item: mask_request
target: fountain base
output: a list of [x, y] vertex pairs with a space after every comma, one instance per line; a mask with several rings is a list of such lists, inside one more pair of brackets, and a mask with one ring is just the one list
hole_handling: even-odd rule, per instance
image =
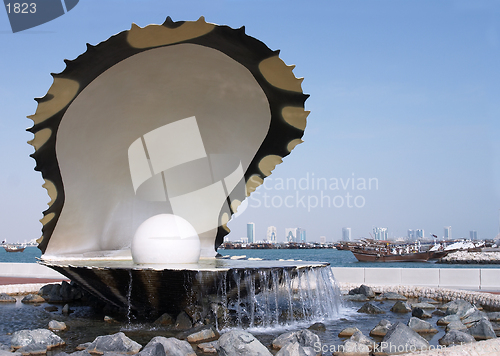
[[166, 313], [174, 317], [184, 310], [195, 323], [211, 323], [220, 328], [235, 326], [243, 327], [266, 326], [292, 323], [299, 320], [312, 321], [331, 318], [337, 314], [340, 296], [328, 263], [292, 261], [263, 261], [216, 259], [201, 260], [196, 264], [137, 265], [130, 261], [91, 261], [87, 260], [49, 261], [41, 259], [40, 263], [54, 269], [72, 280], [92, 294], [109, 303], [121, 308], [125, 308], [132, 314], [141, 319], [152, 319]]

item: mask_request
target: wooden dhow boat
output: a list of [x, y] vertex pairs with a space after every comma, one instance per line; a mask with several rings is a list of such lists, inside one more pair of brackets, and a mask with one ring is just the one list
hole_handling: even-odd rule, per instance
[[358, 244], [349, 246], [349, 249], [359, 262], [425, 262], [432, 258], [434, 252], [428, 251], [421, 251], [419, 245], [415, 243], [397, 243], [390, 241], [384, 241], [368, 239], [364, 239]]

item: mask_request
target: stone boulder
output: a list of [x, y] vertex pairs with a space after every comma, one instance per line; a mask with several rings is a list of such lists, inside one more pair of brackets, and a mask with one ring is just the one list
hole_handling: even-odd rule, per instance
[[457, 321], [453, 321], [446, 325], [445, 331], [447, 332], [453, 330], [457, 330], [466, 332], [467, 330], [467, 326], [466, 326], [459, 320]]
[[449, 315], [456, 315], [460, 317], [461, 318], [470, 313], [474, 311], [475, 309], [473, 305], [467, 301], [460, 299], [458, 299], [445, 304], [447, 306], [446, 310], [446, 314]]
[[174, 325], [175, 321], [173, 317], [166, 313], [162, 315], [157, 319], [155, 320], [153, 324], [157, 325], [161, 325], [166, 326]]
[[448, 315], [441, 318], [437, 321], [437, 325], [444, 326], [445, 326], [454, 321], [461, 321], [460, 317], [457, 315], [455, 315], [451, 314], [453, 315]]
[[169, 338], [158, 336], [150, 340], [150, 341], [138, 355], [143, 356], [166, 356], [164, 355], [173, 356], [196, 356], [195, 352], [192, 347], [188, 342], [184, 340], [180, 340], [173, 337]]
[[384, 337], [392, 326], [392, 325], [388, 320], [384, 319], [383, 319], [369, 332], [370, 336], [379, 337]]
[[400, 322], [398, 322], [391, 327], [381, 343], [380, 351], [389, 354], [393, 354], [407, 352], [413, 352], [426, 349], [429, 347], [429, 343], [424, 338], [407, 326]]
[[369, 300], [369, 298], [363, 294], [355, 294], [353, 295], [344, 295], [343, 298], [346, 301], [361, 302], [365, 302]]
[[479, 321], [468, 324], [468, 332], [477, 340], [484, 340], [496, 338], [496, 335], [493, 327], [491, 323], [488, 319], [483, 319], [479, 320]]
[[179, 330], [185, 330], [189, 329], [193, 327], [191, 319], [187, 314], [187, 313], [183, 311], [177, 317], [175, 322], [174, 329]]
[[101, 355], [107, 352], [112, 352], [122, 354], [128, 354], [130, 355], [138, 353], [142, 346], [136, 342], [127, 337], [123, 332], [119, 332], [112, 335], [99, 336], [88, 346], [86, 350], [91, 353]]
[[375, 297], [375, 294], [372, 288], [363, 284], [360, 287], [352, 289], [349, 291], [349, 295], [353, 295], [360, 294], [364, 295], [369, 298], [371, 298]]
[[339, 351], [341, 351], [337, 353], [333, 353], [336, 354], [346, 356], [351, 356], [349, 355], [358, 356], [369, 356], [370, 354], [370, 350], [371, 350], [369, 346], [359, 342], [353, 341], [355, 340], [347, 339], [343, 344], [341, 348], [339, 346]]
[[23, 303], [44, 303], [45, 301], [45, 299], [39, 295], [37, 294], [28, 294], [20, 301]]
[[211, 341], [213, 342], [201, 343], [196, 346], [204, 353], [207, 354], [217, 354], [217, 348], [216, 350], [217, 341]]
[[206, 325], [208, 326], [204, 326], [195, 332], [189, 334], [186, 338], [189, 343], [196, 343], [212, 341], [219, 338], [219, 334], [217, 330], [211, 325]]
[[394, 292], [385, 292], [374, 299], [378, 301], [387, 300], [396, 300], [407, 301], [407, 298], [404, 296]]
[[39, 350], [44, 349], [46, 353], [46, 351], [56, 347], [65, 345], [65, 343], [59, 336], [55, 334], [51, 331], [47, 329], [37, 329], [33, 330], [24, 330], [18, 331], [13, 334], [11, 338], [11, 347], [14, 349], [18, 349], [27, 348], [29, 352], [27, 353], [35, 353], [31, 350]]
[[470, 343], [475, 341], [474, 337], [467, 333], [462, 331], [456, 330], [451, 330], [445, 334], [440, 340], [439, 338], [439, 344], [442, 345], [446, 346], [455, 345], [461, 345], [466, 343]]
[[232, 330], [222, 335], [218, 341], [217, 347], [218, 355], [223, 356], [272, 356], [271, 352], [250, 333], [240, 330]]
[[418, 307], [412, 309], [412, 316], [422, 319], [428, 318], [432, 318], [432, 315], [423, 309]]
[[293, 342], [288, 344], [279, 350], [275, 355], [276, 356], [316, 356], [314, 349], [309, 347], [305, 347], [296, 342]]
[[393, 306], [391, 309], [392, 312], [397, 313], [407, 313], [412, 311], [411, 307], [409, 306], [407, 302], [401, 301], [397, 301]]
[[338, 337], [345, 338], [350, 338], [355, 332], [360, 331], [358, 328], [354, 327], [349, 327], [344, 329], [339, 332]]
[[474, 310], [474, 311], [468, 314], [462, 318], [462, 323], [466, 325], [473, 323], [475, 323], [483, 319], [488, 320], [489, 320], [488, 316], [485, 312], [477, 310]]
[[0, 303], [15, 303], [17, 299], [11, 296], [6, 293], [0, 293]]
[[487, 315], [490, 321], [496, 322], [500, 322], [500, 312], [488, 312]]
[[293, 343], [297, 343], [304, 348], [314, 348], [314, 345], [320, 343], [320, 338], [316, 334], [306, 329], [290, 332], [283, 334], [276, 338], [272, 342], [272, 348], [278, 350], [279, 350], [289, 344]]
[[53, 320], [49, 322], [48, 327], [49, 330], [58, 331], [62, 331], [67, 329], [66, 323]]
[[373, 314], [383, 314], [386, 312], [384, 311], [378, 307], [375, 306], [369, 302], [366, 302], [361, 308], [357, 310], [358, 313]]
[[432, 304], [424, 302], [418, 302], [420, 303], [413, 304], [412, 307], [415, 308], [420, 308], [426, 310], [433, 310], [437, 308]]
[[428, 322], [415, 317], [411, 317], [408, 323], [408, 325], [410, 328], [418, 333], [436, 333], [439, 331], [435, 328]]
[[317, 322], [307, 328], [310, 330], [322, 332], [324, 332], [326, 331], [326, 327], [325, 324], [321, 323], [322, 322]]
[[418, 303], [424, 303], [435, 304], [439, 304], [441, 303], [435, 300], [435, 299], [424, 297], [419, 297], [418, 301], [420, 302]]

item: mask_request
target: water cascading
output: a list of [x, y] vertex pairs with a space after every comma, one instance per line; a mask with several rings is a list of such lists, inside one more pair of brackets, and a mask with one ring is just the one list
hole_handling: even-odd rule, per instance
[[304, 107], [307, 96], [302, 92], [301, 81], [279, 57], [279, 51], [272, 51], [263, 43], [245, 34], [244, 28], [236, 29], [207, 23], [202, 17], [197, 21], [175, 22], [168, 18], [163, 25], [135, 26], [95, 46], [88, 45], [87, 52], [68, 62], [64, 72], [56, 74], [47, 95], [38, 99], [38, 108], [32, 117], [34, 138], [30, 143], [35, 149], [36, 170], [41, 172], [51, 200], [42, 220], [42, 237], [38, 240], [42, 255], [41, 263], [60, 272], [102, 300], [126, 310], [127, 316], [154, 318], [163, 313], [177, 314], [187, 310], [199, 322], [214, 322], [218, 327], [286, 325], [300, 320], [311, 321], [334, 317], [339, 298], [327, 263], [290, 261], [236, 261], [215, 258], [219, 246], [230, 231], [227, 224], [242, 203], [302, 140], [308, 114]]

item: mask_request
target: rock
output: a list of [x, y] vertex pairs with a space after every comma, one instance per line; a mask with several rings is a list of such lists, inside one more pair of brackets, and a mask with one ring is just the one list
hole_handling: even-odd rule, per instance
[[210, 326], [205, 326], [200, 330], [187, 336], [187, 341], [191, 343], [198, 343], [204, 341], [211, 341], [215, 339], [218, 339], [220, 335], [219, 334], [218, 332], [213, 326], [209, 325]]
[[446, 346], [455, 345], [461, 345], [465, 343], [469, 343], [475, 341], [474, 337], [469, 334], [468, 333], [457, 330], [451, 330], [445, 334], [440, 340], [439, 338], [439, 344], [442, 345]]
[[413, 304], [412, 307], [413, 308], [429, 309], [432, 310], [436, 309], [436, 307], [429, 303], [421, 302], [419, 303]]
[[407, 313], [412, 311], [412, 310], [408, 304], [407, 302], [401, 301], [397, 301], [393, 306], [391, 309], [392, 312], [399, 313]]
[[369, 302], [367, 302], [358, 310], [357, 311], [358, 313], [375, 314], [382, 314], [386, 312], [375, 306]]
[[431, 318], [432, 316], [432, 315], [423, 309], [419, 308], [413, 308], [412, 311], [412, 316], [422, 319], [427, 318]]
[[435, 300], [435, 299], [424, 297], [419, 297], [418, 301], [420, 302], [418, 303], [424, 303], [435, 304], [439, 304], [441, 303]]
[[193, 327], [192, 322], [189, 316], [183, 311], [177, 316], [176, 321], [174, 327], [177, 330], [185, 330], [189, 329]]
[[359, 286], [361, 287], [355, 288], [349, 291], [349, 295], [353, 295], [360, 294], [364, 295], [369, 298], [373, 298], [375, 295], [375, 294], [372, 288], [363, 284], [363, 285]]
[[320, 339], [317, 335], [306, 329], [301, 330], [289, 332], [281, 335], [276, 338], [272, 341], [272, 348], [279, 350], [285, 346], [290, 343], [297, 343], [301, 346], [307, 348], [313, 348], [315, 343], [319, 343]]
[[387, 334], [388, 330], [392, 327], [392, 324], [387, 320], [383, 319], [369, 332], [370, 336], [383, 337]]
[[218, 341], [214, 341], [206, 343], [201, 343], [196, 346], [204, 353], [211, 353], [216, 354], [217, 352], [216, 348], [217, 342]]
[[22, 354], [18, 352], [12, 352], [5, 350], [0, 350], [0, 356], [21, 356]]
[[499, 322], [500, 320], [500, 312], [488, 312], [487, 315], [490, 321], [497, 322]]
[[198, 305], [191, 305], [188, 307], [184, 309], [186, 310], [184, 310], [189, 317], [190, 317], [194, 324], [195, 323], [199, 321], [204, 317], [203, 309], [204, 308]]
[[443, 317], [447, 314], [441, 310], [437, 309], [435, 310], [430, 314], [433, 315], [441, 317]]
[[275, 356], [316, 356], [316, 353], [315, 353], [313, 348], [309, 347], [305, 347], [301, 345], [297, 342], [293, 342], [288, 344], [277, 352]]
[[488, 316], [485, 312], [477, 310], [474, 310], [473, 312], [469, 314], [462, 318], [462, 323], [466, 325], [477, 322], [483, 319], [488, 320], [489, 320]]
[[0, 351], [9, 351], [10, 353], [11, 347], [0, 343]]
[[428, 322], [415, 317], [411, 317], [408, 323], [408, 325], [410, 328], [418, 333], [436, 333], [439, 331], [436, 329]]
[[485, 340], [489, 339], [496, 338], [496, 336], [495, 332], [491, 323], [488, 319], [481, 319], [481, 320], [469, 324], [468, 331], [476, 340]]
[[34, 343], [27, 345], [17, 350], [17, 354], [18, 352], [24, 356], [33, 355], [37, 355], [46, 354], [47, 352], [47, 346], [42, 343]]
[[78, 351], [82, 351], [87, 349], [88, 347], [89, 346], [90, 346], [92, 342], [88, 342], [80, 344], [75, 348]]
[[108, 316], [104, 316], [104, 322], [114, 324], [112, 323], [117, 323], [119, 322], [112, 317]]
[[166, 326], [170, 325], [174, 325], [175, 321], [169, 314], [166, 313], [162, 315], [157, 319], [154, 322], [155, 325], [162, 325]]
[[58, 307], [54, 306], [48, 306], [44, 308], [45, 310], [49, 312], [53, 312], [58, 311]]
[[69, 305], [67, 304], [65, 304], [62, 309], [61, 312], [62, 310], [62, 314], [67, 315], [72, 311], [69, 309]]
[[36, 345], [37, 350], [41, 344], [45, 349], [45, 351], [56, 347], [65, 345], [65, 343], [59, 336], [55, 334], [51, 331], [47, 329], [37, 329], [33, 330], [24, 330], [18, 331], [13, 334], [11, 338], [11, 347], [14, 349], [19, 349], [31, 345]]
[[112, 335], [99, 336], [88, 346], [86, 350], [91, 353], [101, 355], [105, 352], [113, 352], [123, 354], [137, 354], [142, 347], [143, 346], [127, 337], [123, 332], [119, 332]]
[[339, 351], [341, 351], [341, 355], [345, 355], [368, 356], [370, 352], [370, 348], [369, 346], [359, 342], [353, 341], [355, 340], [347, 339], [342, 346], [342, 350], [339, 346]]
[[437, 325], [444, 326], [454, 321], [461, 321], [460, 317], [457, 315], [448, 315], [442, 318], [437, 321]]
[[322, 322], [318, 322], [308, 327], [308, 330], [311, 330], [320, 332], [324, 332], [326, 331], [326, 327], [325, 324], [321, 323]]
[[271, 352], [250, 333], [240, 330], [233, 330], [226, 333], [221, 336], [216, 347], [219, 355], [222, 356], [241, 356], [245, 355], [266, 356], [272, 356]]
[[474, 308], [470, 302], [460, 299], [458, 299], [453, 301], [446, 304], [447, 305], [446, 312], [447, 315], [457, 315], [461, 318], [467, 314], [471, 313], [474, 309]]
[[6, 293], [0, 293], [0, 303], [15, 303], [17, 299], [11, 296]]
[[345, 338], [343, 337], [348, 337], [350, 338], [355, 332], [360, 331], [358, 328], [354, 327], [349, 327], [340, 331], [340, 332], [338, 335], [338, 337]]
[[357, 331], [351, 336], [350, 340], [353, 341], [369, 346], [373, 345], [373, 341], [362, 333], [361, 331]]
[[[138, 355], [144, 356], [165, 356], [165, 354], [169, 356], [196, 356], [195, 352], [191, 346], [187, 341], [183, 340], [179, 340], [173, 337], [167, 338], [161, 336], [157, 336], [152, 339], [144, 348]], [[158, 355], [158, 354], [163, 348], [163, 355]]]
[[37, 294], [28, 294], [20, 301], [23, 303], [44, 303], [45, 301], [45, 299], [39, 295]]
[[407, 299], [406, 297], [397, 293], [391, 292], [385, 292], [378, 296], [378, 297], [374, 299], [378, 301], [385, 300], [397, 300], [406, 301]]
[[446, 325], [445, 331], [447, 332], [451, 330], [467, 331], [465, 330], [467, 330], [467, 326], [466, 326], [459, 320], [457, 321], [453, 321]]
[[380, 348], [381, 352], [385, 352], [391, 354], [406, 352], [414, 352], [420, 350], [428, 349], [429, 343], [424, 338], [404, 324], [398, 322], [391, 327], [385, 337], [384, 337]]
[[48, 327], [49, 330], [60, 331], [66, 330], [67, 328], [66, 324], [64, 322], [60, 322], [55, 320], [53, 320], [49, 322]]
[[39, 289], [38, 294], [46, 299], [50, 296], [51, 291], [54, 286], [54, 284], [48, 284], [46, 285], [45, 285]]
[[369, 300], [369, 298], [362, 294], [356, 294], [352, 295], [345, 295], [344, 294], [343, 299], [347, 301], [360, 302], [365, 302]]

